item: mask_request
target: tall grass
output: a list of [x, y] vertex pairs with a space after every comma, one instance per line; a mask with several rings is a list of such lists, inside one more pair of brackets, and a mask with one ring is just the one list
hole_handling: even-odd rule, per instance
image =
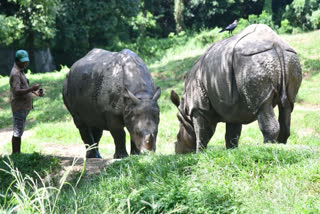
[[[27, 174], [22, 174], [19, 169], [14, 166], [14, 162], [9, 158], [8, 161], [3, 161], [7, 169], [0, 168], [0, 172], [7, 174], [13, 178], [4, 195], [1, 195], [1, 201], [4, 203], [0, 204], [0, 212], [5, 211], [8, 213], [34, 213], [51, 214], [57, 212], [57, 201], [58, 201], [63, 189], [68, 185], [75, 195], [75, 190], [72, 184], [67, 181], [71, 169], [79, 159], [75, 157], [71, 165], [63, 174], [57, 184], [55, 180], [52, 180], [49, 173], [45, 178], [36, 171], [34, 171], [35, 176], [30, 176]], [[75, 185], [76, 187], [84, 172], [85, 165], [84, 163], [84, 167]], [[77, 201], [74, 201], [74, 206], [78, 209]]]

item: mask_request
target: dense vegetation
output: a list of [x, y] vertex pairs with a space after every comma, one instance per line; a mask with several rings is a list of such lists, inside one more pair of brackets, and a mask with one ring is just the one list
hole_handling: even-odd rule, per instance
[[[77, 177], [66, 184], [64, 175], [56, 184], [42, 182], [33, 170], [38, 172], [42, 178], [58, 170], [57, 161], [60, 157], [52, 157], [45, 154], [50, 143], [67, 149], [73, 146], [84, 146], [70, 115], [64, 107], [61, 95], [62, 83], [69, 68], [65, 67], [60, 71], [44, 74], [28, 74], [31, 83], [39, 82], [46, 92], [46, 96], [35, 100], [34, 104], [35, 108], [29, 115], [26, 130], [27, 134], [23, 139], [22, 149], [23, 155], [11, 157], [14, 167], [6, 166], [3, 161], [9, 162], [8, 157], [3, 155], [11, 153], [10, 140], [0, 145], [0, 168], [7, 170], [10, 174], [0, 172], [0, 212], [39, 213], [320, 213], [320, 122], [319, 106], [320, 102], [320, 72], [319, 49], [315, 48], [320, 43], [319, 31], [293, 35], [282, 35], [282, 37], [297, 50], [302, 67], [304, 77], [292, 116], [291, 134], [287, 145], [264, 145], [262, 135], [256, 122], [243, 127], [238, 149], [226, 150], [224, 144], [225, 124], [219, 124], [207, 150], [201, 154], [174, 155], [173, 145], [178, 129], [177, 110], [170, 102], [168, 97], [172, 89], [182, 94], [184, 76], [190, 69], [195, 61], [212, 42], [222, 39], [227, 35], [218, 33], [219, 28], [208, 31], [202, 31], [191, 36], [187, 34], [172, 35], [167, 39], [149, 40], [156, 48], [150, 58], [144, 57], [155, 81], [163, 89], [159, 102], [161, 111], [156, 154], [133, 156], [114, 163], [95, 176], [85, 176], [78, 182]], [[0, 82], [0, 129], [12, 127], [10, 107], [8, 101], [8, 77], [1, 77]], [[113, 141], [109, 132], [105, 132], [100, 145], [101, 155], [105, 158], [112, 158], [114, 151]], [[247, 21], [243, 20], [235, 33], [237, 33]], [[23, 175], [17, 174], [16, 167]], [[13, 177], [15, 181], [9, 189]]]
[[[249, 23], [264, 23], [283, 33], [289, 33], [314, 30], [320, 28], [320, 0], [250, 0], [246, 1], [240, 0], [214, 0], [210, 1], [202, 0], [112, 0], [108, 1], [98, 0], [93, 1], [81, 0], [39, 0], [35, 1], [29, 0], [0, 0], [0, 47], [23, 48], [28, 49], [32, 59], [34, 50], [38, 48], [50, 47], [54, 56], [56, 65], [70, 65], [94, 47], [98, 47], [113, 51], [118, 51], [128, 46], [140, 55], [148, 57], [162, 46], [152, 41], [156, 39], [165, 38], [181, 33], [190, 34], [208, 29], [227, 26], [235, 19], [249, 20]], [[34, 70], [32, 64], [31, 59], [31, 70]]]

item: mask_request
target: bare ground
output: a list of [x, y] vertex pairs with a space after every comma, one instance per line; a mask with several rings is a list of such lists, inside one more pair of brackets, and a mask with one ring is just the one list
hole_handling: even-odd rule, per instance
[[[61, 167], [61, 171], [54, 176], [62, 176], [66, 171], [70, 171], [70, 174], [81, 172], [84, 166], [85, 148], [83, 144], [76, 144], [64, 145], [52, 143], [45, 143], [41, 146], [46, 149], [41, 150], [41, 154], [49, 156], [55, 156], [62, 160], [60, 162]], [[86, 160], [85, 167], [87, 175], [97, 174], [101, 172], [101, 170], [116, 160], [110, 159], [101, 159], [91, 158]], [[2, 147], [6, 144], [11, 141], [12, 135], [12, 128], [5, 128], [0, 130], [0, 155], [9, 155], [9, 153]], [[33, 136], [32, 130], [25, 130], [23, 137]]]

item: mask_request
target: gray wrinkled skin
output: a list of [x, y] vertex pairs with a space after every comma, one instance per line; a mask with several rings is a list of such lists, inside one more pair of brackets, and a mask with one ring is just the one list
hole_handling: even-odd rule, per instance
[[[83, 140], [87, 148], [94, 145], [98, 146], [103, 130], [109, 130], [114, 140], [116, 148], [114, 158], [120, 158], [128, 156], [125, 145], [125, 135], [124, 126], [128, 129], [131, 139], [131, 154], [139, 154], [141, 150], [151, 150], [155, 151], [159, 120], [159, 109], [157, 101], [161, 93], [160, 88], [155, 88], [152, 78], [148, 69], [141, 58], [140, 58], [133, 52], [127, 49], [120, 52], [111, 52], [100, 49], [93, 49], [85, 56], [73, 64], [65, 80], [63, 90], [63, 99], [66, 106], [71, 114]], [[98, 148], [87, 151], [87, 157], [92, 158], [100, 157]]]
[[[238, 141], [241, 133], [242, 125], [258, 120], [259, 127], [264, 137], [264, 142], [273, 142], [286, 143], [290, 133], [290, 123], [296, 95], [302, 80], [301, 67], [295, 50], [291, 47], [266, 25], [256, 24], [249, 26], [237, 35], [215, 43], [200, 57], [188, 75], [185, 82], [185, 90], [180, 102], [179, 96], [172, 90], [171, 100], [179, 109], [178, 118], [180, 122], [180, 127], [175, 148], [177, 153], [183, 153], [195, 151], [206, 147], [214, 132], [218, 122], [226, 122], [226, 132], [225, 139], [227, 148], [233, 148], [238, 146]], [[279, 109], [279, 117], [277, 121], [273, 108], [277, 105]]]

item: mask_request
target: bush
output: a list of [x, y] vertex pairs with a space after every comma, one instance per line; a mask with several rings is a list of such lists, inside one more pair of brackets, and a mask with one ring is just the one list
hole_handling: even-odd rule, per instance
[[278, 33], [292, 33], [293, 29], [293, 28], [290, 24], [289, 20], [287, 19], [285, 19], [281, 21], [281, 26], [278, 30]]
[[319, 10], [313, 11], [311, 17], [309, 17], [311, 24], [314, 30], [315, 29], [319, 29], [320, 27], [320, 8]]
[[241, 30], [248, 26], [248, 25], [255, 24], [265, 24], [269, 26], [271, 28], [275, 30], [277, 29], [277, 26], [275, 26], [273, 21], [272, 19], [272, 15], [266, 12], [267, 11], [261, 11], [263, 12], [259, 15], [252, 14], [248, 16], [248, 19], [240, 19], [237, 28], [237, 30]]
[[314, 30], [320, 27], [320, 9], [319, 11], [320, 0], [294, 0], [291, 4], [286, 7], [286, 10], [284, 14], [283, 19], [288, 19], [288, 20], [292, 26], [296, 28], [300, 28], [304, 31], [309, 30]]

